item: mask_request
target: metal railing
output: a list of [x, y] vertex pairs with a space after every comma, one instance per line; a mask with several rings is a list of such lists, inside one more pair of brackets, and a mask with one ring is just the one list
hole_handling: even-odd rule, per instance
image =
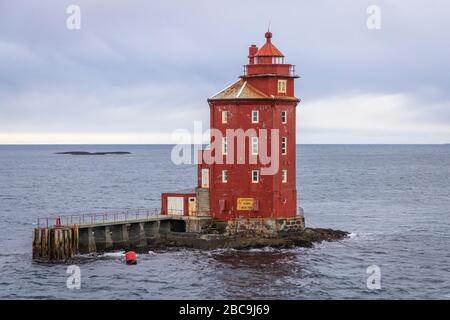
[[[37, 219], [37, 228], [49, 228], [59, 226], [84, 225], [119, 222], [126, 221], [133, 221], [147, 219], [161, 215], [161, 209], [157, 208], [152, 208], [150, 209], [130, 209], [118, 210], [103, 212], [79, 213], [73, 214], [56, 215], [52, 217], [41, 217]], [[175, 210], [171, 210], [171, 214], [178, 214], [180, 215], [184, 212], [174, 212]]]
[[[135, 221], [148, 219], [153, 217], [157, 217], [161, 215], [166, 216], [183, 216], [186, 212], [183, 210], [171, 209], [169, 208], [167, 213], [162, 213], [160, 208], [152, 208], [150, 209], [130, 209], [116, 210], [104, 212], [78, 213], [73, 214], [57, 215], [50, 217], [43, 217], [37, 218], [37, 228], [48, 228], [60, 226], [68, 226], [77, 225], [81, 226], [86, 225], [92, 225], [96, 224]], [[297, 216], [304, 216], [304, 211], [302, 207], [297, 207]]]
[[[296, 75], [295, 65], [290, 65], [289, 69], [287, 74], [283, 74], [286, 76], [288, 76], [295, 77]], [[248, 76], [249, 74], [248, 69], [248, 65], [244, 65], [243, 68], [243, 74], [244, 76]], [[262, 64], [263, 68], [266, 66], [273, 66], [273, 64]]]

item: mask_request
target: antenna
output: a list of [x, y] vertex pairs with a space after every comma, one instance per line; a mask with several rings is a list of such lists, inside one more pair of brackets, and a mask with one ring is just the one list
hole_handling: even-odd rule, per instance
[[270, 30], [271, 20], [269, 19], [268, 27], [267, 31], [270, 32]]

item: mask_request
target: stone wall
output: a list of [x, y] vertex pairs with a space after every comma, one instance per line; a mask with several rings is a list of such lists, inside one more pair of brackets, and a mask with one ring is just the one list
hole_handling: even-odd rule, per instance
[[209, 228], [211, 224], [212, 219], [187, 219], [186, 222], [186, 232], [190, 232], [199, 233], [204, 234], [202, 233], [207, 233]]
[[305, 226], [304, 216], [297, 216], [293, 218], [274, 219], [276, 218], [264, 218], [236, 219], [228, 222], [226, 229], [226, 234], [233, 235], [239, 235], [249, 237], [269, 238], [278, 236], [284, 234], [300, 232], [304, 230]]

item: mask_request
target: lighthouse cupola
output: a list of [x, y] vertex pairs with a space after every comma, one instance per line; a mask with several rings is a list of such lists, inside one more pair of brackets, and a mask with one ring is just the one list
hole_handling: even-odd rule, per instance
[[294, 88], [294, 79], [299, 77], [295, 73], [295, 66], [291, 64], [286, 63], [284, 54], [273, 44], [272, 40], [273, 34], [269, 30], [265, 34], [266, 43], [259, 49], [256, 45], [251, 45], [249, 48], [249, 60], [248, 64], [244, 66], [244, 74], [240, 77], [249, 84], [269, 96], [275, 96], [295, 99]]
[[283, 53], [274, 46], [271, 41], [272, 33], [269, 31], [265, 33], [266, 43], [259, 49], [255, 55], [254, 64], [284, 64], [284, 57]]

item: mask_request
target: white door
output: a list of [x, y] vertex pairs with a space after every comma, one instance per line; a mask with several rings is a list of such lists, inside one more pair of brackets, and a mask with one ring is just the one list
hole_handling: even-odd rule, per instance
[[182, 197], [169, 197], [167, 198], [168, 214], [171, 215], [183, 215], [184, 213], [184, 198]]
[[202, 188], [209, 188], [209, 169], [202, 169], [201, 174]]
[[196, 197], [189, 197], [188, 202], [189, 202], [188, 206], [189, 212], [188, 212], [190, 216], [195, 216], [196, 214]]

